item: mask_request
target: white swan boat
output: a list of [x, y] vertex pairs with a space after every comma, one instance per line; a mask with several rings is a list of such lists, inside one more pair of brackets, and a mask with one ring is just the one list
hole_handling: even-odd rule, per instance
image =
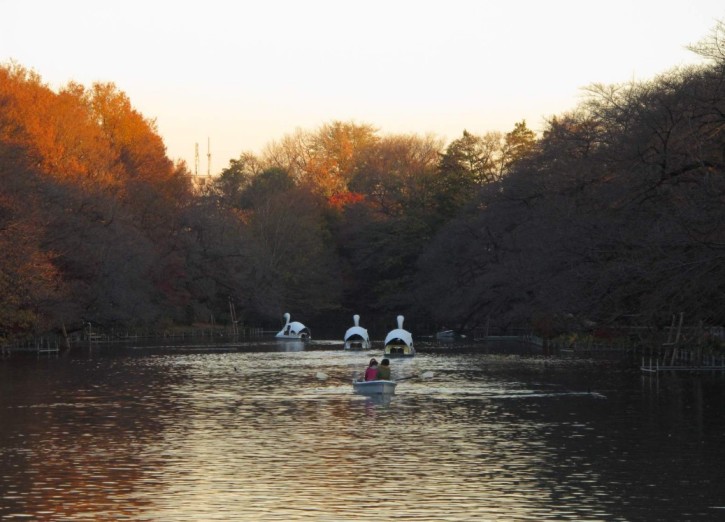
[[400, 315], [397, 318], [398, 328], [390, 331], [385, 338], [384, 347], [384, 355], [389, 357], [412, 356], [415, 354], [415, 350], [411, 333], [403, 329], [404, 316]]
[[353, 386], [355, 393], [366, 395], [394, 395], [397, 384], [395, 381], [387, 380], [377, 380], [365, 381], [353, 380]]
[[311, 338], [311, 332], [305, 325], [299, 322], [290, 322], [291, 317], [289, 313], [284, 314], [285, 323], [284, 327], [274, 336], [279, 339], [307, 340]]
[[359, 325], [360, 316], [356, 314], [353, 316], [354, 326], [350, 327], [345, 333], [344, 338], [344, 350], [365, 350], [370, 348], [371, 342], [367, 330]]

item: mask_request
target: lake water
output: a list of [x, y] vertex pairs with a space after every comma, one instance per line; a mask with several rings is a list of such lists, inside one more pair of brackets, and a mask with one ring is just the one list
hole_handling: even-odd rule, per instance
[[0, 519], [5, 520], [255, 520], [315, 520], [328, 521], [389, 520], [442, 521], [521, 520], [715, 520], [725, 518], [725, 375], [644, 375], [611, 361], [536, 357], [491, 350], [463, 350], [420, 345], [416, 357], [392, 361], [393, 378], [400, 379], [395, 396], [382, 401], [353, 394], [350, 380], [379, 350], [344, 352], [339, 342], [283, 343], [270, 342], [217, 347], [100, 347], [77, 349], [63, 357], [14, 357], [0, 361]]

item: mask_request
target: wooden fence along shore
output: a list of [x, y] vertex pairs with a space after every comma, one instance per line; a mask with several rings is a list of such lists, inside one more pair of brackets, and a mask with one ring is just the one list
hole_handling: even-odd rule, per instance
[[115, 331], [105, 332], [88, 328], [70, 335], [66, 338], [59, 334], [30, 338], [13, 342], [12, 344], [1, 346], [0, 356], [6, 356], [12, 353], [57, 354], [65, 349], [80, 346], [91, 346], [101, 344], [150, 341], [164, 339], [182, 340], [187, 339], [212, 340], [216, 339], [232, 342], [242, 339], [252, 339], [263, 335], [262, 328], [242, 327], [235, 325], [234, 327], [224, 328], [217, 327], [211, 328], [200, 327], [196, 328], [140, 331]]
[[651, 357], [647, 358], [643, 357], [640, 368], [644, 373], [655, 373], [663, 371], [687, 371], [691, 372], [714, 371], [720, 371], [725, 372], [725, 356], [708, 354], [698, 357], [695, 352], [684, 350], [680, 350], [675, 362], [667, 361], [662, 357]]
[[60, 337], [50, 336], [52, 337], [45, 336], [17, 342], [10, 345], [5, 345], [0, 347], [0, 355], [5, 356], [15, 352], [45, 354], [50, 354], [59, 353], [61, 344]]
[[[672, 316], [672, 320], [668, 333], [667, 340], [661, 344], [661, 348], [657, 354], [642, 358], [640, 370], [647, 373], [656, 373], [662, 371], [687, 371], [692, 372], [715, 371], [725, 371], [725, 356], [722, 354], [704, 353], [703, 348], [706, 332], [702, 322], [697, 326], [689, 329], [683, 329], [684, 313]], [[725, 335], [725, 331], [722, 327], [708, 328], [707, 335], [721, 343]], [[689, 349], [688, 346], [695, 346]]]
[[535, 335], [531, 331], [524, 329], [512, 329], [506, 332], [502, 332], [492, 328], [486, 327], [478, 327], [473, 330], [472, 336], [474, 341], [510, 341], [536, 345], [540, 347], [544, 345], [544, 339]]

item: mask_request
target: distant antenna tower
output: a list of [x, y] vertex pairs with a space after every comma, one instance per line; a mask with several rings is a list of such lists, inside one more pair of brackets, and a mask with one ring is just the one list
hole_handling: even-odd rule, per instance
[[198, 176], [199, 164], [199, 146], [198, 142], [196, 143], [195, 144], [195, 170], [194, 172], [195, 176]]
[[210, 138], [208, 138], [208, 148], [207, 157], [208, 161], [207, 166], [207, 176], [210, 176], [211, 166], [211, 161], [210, 142]]

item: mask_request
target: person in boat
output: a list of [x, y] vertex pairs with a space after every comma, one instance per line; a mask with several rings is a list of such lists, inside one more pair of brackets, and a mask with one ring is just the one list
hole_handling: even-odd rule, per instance
[[377, 371], [377, 380], [391, 380], [391, 371], [389, 363], [389, 359], [384, 358], [381, 362], [379, 367]]
[[367, 381], [376, 380], [378, 372], [378, 363], [376, 359], [372, 358], [369, 363], [369, 366], [365, 369], [364, 380]]

